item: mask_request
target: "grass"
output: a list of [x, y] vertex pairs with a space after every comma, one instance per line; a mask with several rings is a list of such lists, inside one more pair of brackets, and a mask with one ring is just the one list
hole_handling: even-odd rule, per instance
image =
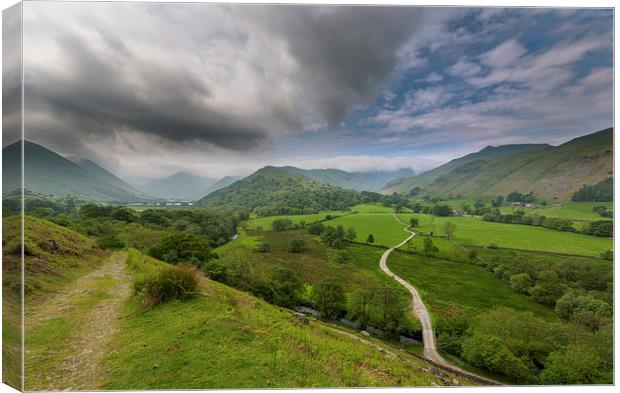
[[[395, 208], [391, 206], [388, 207], [384, 206], [380, 203], [366, 203], [362, 204], [359, 204], [350, 208], [354, 211], [361, 213], [395, 213]], [[403, 207], [403, 212], [411, 212], [411, 210]]]
[[266, 230], [271, 229], [272, 221], [279, 219], [288, 219], [297, 224], [304, 220], [306, 224], [318, 221], [322, 221], [325, 220], [327, 215], [336, 216], [341, 216], [349, 213], [346, 212], [334, 211], [325, 211], [317, 214], [295, 215], [270, 216], [266, 217], [258, 217], [252, 218], [245, 223], [246, 229], [256, 229], [261, 228]]
[[75, 349], [71, 344], [71, 338], [78, 331], [85, 321], [86, 317], [92, 309], [105, 300], [113, 297], [116, 282], [108, 277], [96, 277], [89, 281], [88, 287], [83, 289], [80, 295], [71, 297], [58, 304], [37, 303], [34, 310], [27, 312], [25, 323], [25, 347], [27, 351], [25, 366], [25, 389], [30, 390], [48, 390], [52, 388], [67, 388], [64, 386], [50, 386], [49, 379], [62, 379], [64, 360], [74, 354]]
[[[125, 304], [121, 332], [113, 344], [116, 349], [104, 360], [104, 367], [109, 372], [103, 389], [185, 389], [265, 387], [269, 388], [359, 386], [408, 386], [429, 385], [437, 379], [430, 374], [418, 371], [401, 361], [387, 357], [376, 350], [337, 333], [315, 321], [305, 326], [288, 311], [268, 304], [249, 295], [205, 279], [203, 294], [190, 301], [173, 301], [142, 312], [134, 300], [130, 300]], [[411, 357], [411, 362], [424, 363]]]
[[375, 242], [374, 244], [389, 247], [396, 245], [408, 237], [408, 233], [403, 230], [404, 226], [397, 221], [392, 214], [384, 213], [385, 214], [371, 213], [360, 213], [342, 217], [325, 222], [326, 225], [335, 226], [341, 225], [346, 229], [353, 226], [357, 233], [356, 241], [361, 242], [365, 242], [369, 234], [373, 234]]
[[568, 202], [559, 207], [542, 207], [534, 209], [531, 209], [519, 207], [505, 206], [500, 208], [501, 214], [509, 214], [516, 210], [523, 210], [528, 215], [536, 214], [548, 217], [555, 217], [581, 221], [592, 221], [610, 219], [602, 217], [597, 213], [593, 212], [592, 209], [595, 206], [605, 206], [609, 209], [613, 209], [613, 203], [605, 202]]
[[[303, 230], [277, 232], [273, 231], [249, 231], [252, 237], [271, 245], [271, 251], [264, 253], [259, 252], [252, 247], [240, 243], [220, 254], [220, 262], [231, 266], [234, 260], [245, 260], [250, 262], [255, 275], [262, 281], [269, 282], [276, 268], [285, 268], [293, 271], [303, 284], [315, 285], [322, 280], [331, 277], [336, 277], [343, 285], [350, 301], [353, 291], [359, 288], [378, 284], [380, 280], [384, 280], [388, 277], [379, 269], [379, 260], [385, 249], [358, 244], [347, 243], [345, 249], [337, 250], [325, 246]], [[287, 251], [289, 243], [294, 239], [304, 240], [307, 248], [303, 253], [293, 254]], [[388, 279], [387, 283], [397, 289], [405, 303], [409, 303], [410, 297], [406, 290], [396, 283]], [[337, 261], [333, 258], [337, 254], [345, 254], [345, 260]], [[414, 319], [407, 317], [411, 326], [416, 327], [417, 323]]]
[[408, 281], [418, 289], [420, 295], [431, 312], [436, 315], [456, 306], [464, 309], [473, 316], [496, 305], [506, 306], [521, 311], [531, 311], [536, 315], [549, 320], [557, 319], [552, 310], [534, 302], [524, 295], [519, 294], [513, 291], [502, 281], [497, 278], [491, 273], [478, 266], [455, 262], [396, 251], [390, 257], [388, 264], [391, 270]]
[[599, 256], [602, 252], [613, 248], [613, 238], [603, 238], [574, 233], [562, 232], [535, 226], [487, 222], [477, 217], [438, 217], [422, 214], [404, 214], [399, 216], [406, 223], [410, 217], [417, 217], [420, 221], [420, 229], [426, 233], [432, 231], [437, 235], [444, 235], [444, 224], [449, 221], [456, 225], [456, 230], [454, 236], [455, 241], [464, 245], [487, 246], [491, 243], [495, 243], [499, 247], [590, 256]]

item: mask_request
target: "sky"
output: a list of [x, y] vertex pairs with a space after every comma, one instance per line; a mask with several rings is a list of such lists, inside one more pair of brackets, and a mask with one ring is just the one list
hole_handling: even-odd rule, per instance
[[[79, 3], [25, 2], [23, 7], [25, 138], [65, 155], [89, 158], [123, 178], [138, 183], [184, 171], [218, 179], [227, 175], [246, 175], [265, 165], [292, 165], [304, 168], [337, 168], [350, 171], [413, 169], [420, 172], [490, 145], [521, 143], [560, 143], [613, 125], [613, 12], [603, 9], [298, 6], [236, 5], [161, 3]], [[16, 112], [4, 110], [3, 122], [7, 131], [19, 120]], [[5, 67], [5, 98], [20, 78], [11, 78]], [[5, 130], [4, 147], [18, 137]]]

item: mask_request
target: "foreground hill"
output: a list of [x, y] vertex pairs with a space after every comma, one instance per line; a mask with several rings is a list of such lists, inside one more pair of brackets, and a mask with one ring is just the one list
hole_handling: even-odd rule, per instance
[[361, 201], [357, 192], [322, 184], [299, 175], [289, 173], [273, 167], [264, 167], [247, 177], [208, 195], [199, 201], [200, 205], [209, 208], [229, 207], [242, 208], [253, 210], [259, 208], [273, 210], [269, 213], [292, 214], [304, 212], [308, 213], [323, 210], [343, 210], [355, 205]]
[[[114, 350], [104, 361], [108, 376], [104, 389], [143, 389], [266, 388], [373, 386], [428, 386], [434, 384], [452, 383], [454, 376], [443, 382], [431, 372], [427, 363], [374, 341], [315, 320], [303, 323], [289, 310], [274, 306], [248, 294], [207, 279], [203, 279], [199, 295], [194, 299], [186, 301], [174, 301], [144, 311], [131, 299], [127, 301], [122, 318], [120, 333], [113, 343]], [[128, 262], [130, 266], [138, 264], [160, 264], [130, 249]]]
[[[32, 192], [63, 197], [70, 195], [81, 199], [106, 202], [135, 202], [153, 199], [128, 184], [91, 161], [85, 160], [74, 162], [40, 145], [26, 141], [24, 145], [25, 163], [25, 188]], [[20, 176], [21, 144], [17, 142], [13, 144], [3, 148], [3, 193], [8, 193], [20, 188]]]
[[278, 167], [273, 169], [293, 174], [299, 175], [321, 183], [348, 189], [359, 191], [378, 191], [389, 182], [396, 179], [414, 176], [415, 173], [409, 168], [396, 171], [351, 172], [335, 169], [313, 169], [307, 170], [289, 166], [284, 167]]
[[551, 146], [546, 144], [513, 144], [515, 145], [488, 146], [479, 151], [451, 161], [443, 165], [418, 175], [394, 180], [388, 183], [381, 191], [386, 194], [391, 194], [392, 192], [407, 193], [411, 190], [417, 187], [424, 189], [439, 177], [452, 171], [457, 168], [469, 163], [482, 160], [487, 161], [533, 151], [539, 151], [551, 148]]
[[142, 190], [150, 195], [167, 199], [186, 200], [195, 200], [200, 198], [212, 191], [211, 187], [217, 180], [196, 175], [185, 172], [178, 172], [168, 177], [160, 179], [156, 179], [143, 186]]
[[443, 196], [460, 194], [464, 196], [491, 196], [506, 195], [514, 191], [525, 193], [533, 192], [537, 197], [561, 200], [569, 200], [572, 194], [584, 185], [594, 185], [606, 179], [613, 174], [613, 129], [609, 128], [595, 133], [574, 139], [559, 146], [542, 148], [493, 158], [467, 159], [456, 167], [433, 178], [429, 177], [418, 179], [414, 177], [385, 189], [384, 192], [396, 191], [405, 193], [418, 186], [424, 194]]

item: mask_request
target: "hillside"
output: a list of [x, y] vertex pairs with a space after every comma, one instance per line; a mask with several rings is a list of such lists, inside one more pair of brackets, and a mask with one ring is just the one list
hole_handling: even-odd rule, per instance
[[[564, 201], [569, 200], [572, 194], [583, 186], [596, 184], [606, 179], [613, 174], [613, 130], [611, 128], [571, 140], [559, 146], [532, 150], [506, 156], [469, 161], [424, 183], [408, 182], [407, 186], [419, 186], [425, 194], [443, 196], [455, 195], [470, 196], [492, 196], [505, 195], [513, 191], [524, 193], [533, 192], [537, 197]], [[406, 193], [407, 189], [397, 188]]]
[[545, 144], [512, 144], [514, 145], [488, 146], [477, 152], [453, 160], [443, 165], [428, 171], [424, 172], [420, 175], [397, 179], [390, 182], [380, 191], [385, 194], [391, 194], [392, 192], [407, 193], [416, 187], [423, 189], [432, 183], [437, 178], [452, 171], [457, 168], [469, 163], [482, 160], [487, 161], [515, 155], [527, 152], [546, 150], [552, 146]]
[[[70, 195], [82, 199], [106, 202], [134, 202], [154, 199], [139, 191], [91, 161], [83, 160], [78, 163], [71, 161], [40, 145], [26, 141], [24, 145], [25, 163], [25, 188], [35, 193], [64, 197]], [[20, 170], [20, 143], [18, 142], [3, 148], [3, 193], [8, 193], [19, 188]]]
[[[451, 376], [443, 382], [429, 370], [429, 364], [371, 339], [365, 339], [352, 332], [346, 332], [312, 319], [306, 325], [293, 315], [292, 311], [274, 306], [248, 294], [204, 278], [199, 296], [192, 300], [172, 302], [144, 311], [132, 299], [126, 302], [119, 333], [112, 345], [116, 350], [107, 356], [104, 363], [109, 376], [104, 389], [183, 389], [269, 387], [274, 388], [362, 386], [426, 386], [452, 383], [455, 377]], [[129, 265], [158, 264], [155, 260], [142, 256], [134, 250], [129, 250]]]
[[212, 191], [211, 187], [216, 183], [216, 179], [207, 178], [185, 172], [178, 172], [168, 177], [160, 179], [156, 179], [141, 187], [144, 192], [150, 195], [167, 199], [184, 200], [195, 200], [200, 198]]
[[410, 168], [393, 171], [354, 172], [348, 172], [336, 169], [313, 169], [307, 170], [289, 166], [284, 167], [279, 167], [274, 169], [293, 174], [299, 175], [321, 183], [357, 191], [371, 191], [375, 192], [379, 190], [391, 181], [399, 178], [410, 177], [415, 174]]
[[359, 203], [360, 199], [356, 192], [319, 183], [301, 176], [289, 173], [273, 167], [264, 167], [247, 177], [208, 195], [199, 201], [200, 205], [208, 208], [231, 207], [245, 208], [252, 210], [258, 208], [275, 210], [269, 213], [290, 214], [316, 212], [322, 210], [344, 210]]

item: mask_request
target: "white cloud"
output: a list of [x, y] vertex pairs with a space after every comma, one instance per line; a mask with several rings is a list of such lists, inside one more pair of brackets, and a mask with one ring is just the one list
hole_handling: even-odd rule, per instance
[[509, 66], [527, 52], [524, 46], [515, 39], [506, 41], [493, 49], [481, 55], [482, 62], [491, 67], [495, 68]]
[[481, 67], [477, 64], [470, 61], [465, 58], [461, 58], [461, 59], [451, 66], [447, 70], [451, 75], [461, 77], [471, 77], [477, 75], [481, 71]]

